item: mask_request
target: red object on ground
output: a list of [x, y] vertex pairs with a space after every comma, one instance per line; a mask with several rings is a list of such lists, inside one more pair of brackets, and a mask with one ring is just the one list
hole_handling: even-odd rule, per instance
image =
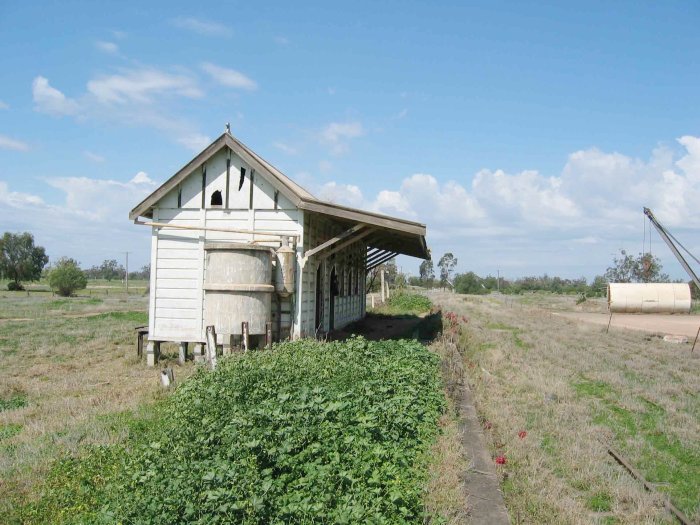
[[506, 456], [501, 455], [499, 457], [498, 455], [495, 459], [496, 464], [503, 465], [505, 465], [507, 461], [505, 457]]
[[485, 421], [483, 425], [486, 430], [487, 428], [487, 430], [492, 428], [492, 424], [489, 420]]
[[518, 435], [520, 439], [524, 439], [527, 435], [527, 431], [523, 430], [521, 430], [518, 434]]

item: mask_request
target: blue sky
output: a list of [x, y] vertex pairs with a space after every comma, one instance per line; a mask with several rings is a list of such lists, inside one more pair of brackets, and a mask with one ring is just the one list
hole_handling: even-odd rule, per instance
[[[697, 102], [700, 5], [694, 2], [538, 2], [536, 7], [519, 2], [467, 2], [233, 3], [205, 5], [171, 2], [142, 4], [125, 1], [106, 7], [94, 2], [2, 2], [0, 10], [0, 230], [31, 231], [53, 258], [69, 254], [89, 266], [129, 250], [135, 266], [148, 262], [149, 234], [127, 220], [128, 210], [222, 132], [228, 120], [235, 135], [319, 197], [425, 222], [435, 256], [451, 250], [461, 260], [458, 269], [517, 276], [543, 273], [590, 277], [603, 271], [619, 248], [640, 252], [644, 233], [642, 206], [648, 206], [690, 247], [700, 253], [700, 113]], [[656, 236], [651, 246], [675, 277], [684, 275]], [[401, 266], [415, 273], [419, 262], [402, 258]]]

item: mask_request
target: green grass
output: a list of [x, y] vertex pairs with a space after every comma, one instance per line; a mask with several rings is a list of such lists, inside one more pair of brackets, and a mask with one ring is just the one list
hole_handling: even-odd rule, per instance
[[89, 297], [85, 298], [81, 297], [79, 298], [68, 298], [53, 300], [47, 303], [47, 308], [52, 309], [69, 310], [76, 306], [89, 305], [95, 305], [102, 304], [104, 300], [97, 297]]
[[8, 424], [0, 424], [0, 441], [11, 438], [17, 434], [22, 430], [23, 426], [21, 424], [12, 423]]
[[146, 312], [138, 311], [121, 311], [117, 312], [106, 312], [86, 318], [93, 323], [105, 320], [111, 320], [146, 324], [148, 321], [148, 315]]
[[276, 345], [272, 352], [254, 352], [222, 359], [216, 372], [201, 372], [180, 386], [171, 397], [155, 405], [145, 418], [114, 414], [106, 423], [129, 428], [129, 439], [117, 445], [85, 449], [82, 456], [58, 462], [50, 474], [42, 500], [21, 510], [21, 520], [36, 523], [424, 523], [423, 498], [429, 450], [438, 433], [438, 419], [445, 408], [437, 356], [418, 343], [406, 340], [373, 342], [356, 337], [345, 342], [321, 343], [307, 340]]
[[516, 347], [525, 350], [531, 349], [531, 345], [522, 339], [519, 334], [520, 330], [519, 328], [511, 326], [498, 322], [489, 322], [486, 326], [488, 329], [500, 331], [509, 331], [513, 333], [513, 341]]
[[700, 472], [700, 448], [684, 443], [664, 432], [667, 414], [664, 408], [640, 396], [636, 396], [636, 400], [643, 406], [644, 410], [633, 410], [621, 405], [620, 394], [609, 384], [602, 381], [583, 379], [571, 384], [578, 396], [590, 397], [598, 400], [593, 407], [593, 423], [610, 428], [615, 437], [616, 444], [642, 473], [648, 481], [657, 485], [658, 490], [665, 492], [678, 507], [690, 515], [698, 503], [697, 495]]
[[8, 410], [13, 410], [26, 407], [28, 404], [28, 400], [26, 394], [15, 394], [6, 398], [0, 398], [0, 412]]
[[599, 491], [594, 494], [588, 499], [587, 504], [588, 508], [594, 511], [599, 512], [609, 512], [612, 508], [612, 503], [613, 499], [609, 493], [603, 491]]
[[429, 298], [424, 295], [400, 291], [393, 294], [385, 304], [381, 304], [371, 311], [374, 313], [393, 316], [400, 315], [415, 315], [427, 312], [432, 308], [432, 303]]

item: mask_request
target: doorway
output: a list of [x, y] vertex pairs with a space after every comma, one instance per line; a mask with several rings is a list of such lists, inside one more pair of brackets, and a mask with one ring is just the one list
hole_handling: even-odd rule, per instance
[[330, 296], [329, 331], [334, 330], [334, 321], [335, 299], [338, 295], [339, 289], [338, 283], [338, 279], [335, 266], [333, 268], [330, 277]]
[[324, 303], [323, 298], [323, 264], [319, 264], [316, 274], [315, 310], [315, 318], [314, 335], [318, 334], [322, 327]]

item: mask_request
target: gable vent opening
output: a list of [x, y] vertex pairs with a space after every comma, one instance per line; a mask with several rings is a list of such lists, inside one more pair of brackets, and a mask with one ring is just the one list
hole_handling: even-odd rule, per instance
[[218, 191], [214, 191], [211, 197], [211, 202], [209, 203], [213, 206], [220, 206], [223, 204], [222, 195], [221, 191], [217, 190]]

